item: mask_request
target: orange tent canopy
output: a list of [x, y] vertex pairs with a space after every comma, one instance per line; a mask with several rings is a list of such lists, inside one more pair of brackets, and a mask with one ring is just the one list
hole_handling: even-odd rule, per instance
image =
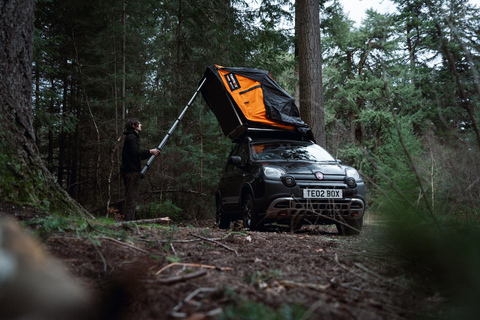
[[225, 135], [235, 139], [247, 131], [256, 131], [281, 130], [295, 134], [299, 134], [301, 139], [314, 140], [309, 126], [300, 118], [298, 109], [292, 97], [282, 88], [278, 85], [267, 71], [249, 68], [224, 67], [217, 65], [212, 65], [206, 69], [201, 88], [201, 92], [207, 104], [215, 115]]
[[286, 125], [278, 121], [271, 120], [267, 116], [264, 101], [262, 86], [260, 82], [242, 75], [236, 74], [224, 69], [218, 69], [218, 73], [220, 74], [225, 87], [237, 104], [243, 114], [248, 120], [290, 130], [295, 130], [295, 127], [290, 125]]

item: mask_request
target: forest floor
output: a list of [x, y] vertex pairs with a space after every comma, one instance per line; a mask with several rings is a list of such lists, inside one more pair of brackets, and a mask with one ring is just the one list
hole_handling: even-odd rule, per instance
[[[52, 230], [43, 239], [47, 249], [64, 262], [70, 271], [88, 286], [99, 292], [106, 291], [115, 283], [121, 287], [123, 295], [118, 294], [116, 304], [123, 307], [122, 319], [142, 320], [153, 319], [384, 319], [422, 319], [437, 316], [444, 300], [435, 292], [422, 285], [420, 267], [403, 258], [384, 238], [385, 227], [380, 224], [366, 223], [360, 236], [340, 237], [334, 226], [306, 227], [295, 233], [272, 230], [264, 232], [253, 232], [240, 229], [222, 230], [216, 228], [213, 220], [197, 222], [194, 226], [171, 226], [151, 224], [110, 224], [91, 222], [88, 227], [91, 235], [80, 235], [77, 230]], [[9, 214], [24, 222], [40, 217], [35, 212], [17, 210]], [[31, 229], [39, 228], [34, 223], [29, 225]]]

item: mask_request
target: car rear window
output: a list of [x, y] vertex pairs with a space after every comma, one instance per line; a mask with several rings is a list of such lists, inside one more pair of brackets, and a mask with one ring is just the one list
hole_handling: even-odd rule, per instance
[[299, 142], [271, 142], [267, 143], [253, 143], [251, 146], [251, 152], [253, 160], [297, 160], [320, 161], [335, 161], [335, 159], [325, 150], [318, 145]]

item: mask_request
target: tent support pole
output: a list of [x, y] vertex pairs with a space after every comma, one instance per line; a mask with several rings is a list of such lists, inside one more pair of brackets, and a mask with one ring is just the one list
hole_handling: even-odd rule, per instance
[[[167, 133], [166, 135], [157, 148], [158, 150], [162, 150], [170, 136], [176, 128], [178, 124], [182, 119], [184, 115], [193, 102], [196, 97], [201, 89], [206, 80], [206, 78], [204, 78], [197, 89], [192, 97], [176, 120], [173, 125]], [[157, 157], [156, 155], [152, 155], [149, 159], [146, 164], [143, 168], [141, 172], [141, 178], [145, 178], [144, 177], [147, 171], [150, 167], [156, 158]]]

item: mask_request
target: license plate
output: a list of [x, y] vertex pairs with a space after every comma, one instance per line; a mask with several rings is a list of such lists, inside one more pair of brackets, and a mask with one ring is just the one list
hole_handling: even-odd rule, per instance
[[304, 198], [333, 198], [337, 199], [339, 198], [343, 198], [343, 190], [333, 189], [305, 189], [304, 188], [303, 193]]

